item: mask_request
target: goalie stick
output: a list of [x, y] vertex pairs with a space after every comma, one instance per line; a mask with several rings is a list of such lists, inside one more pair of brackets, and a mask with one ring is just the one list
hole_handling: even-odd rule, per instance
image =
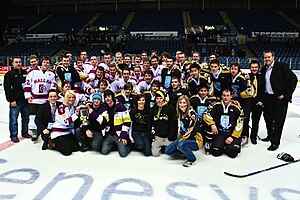
[[293, 164], [300, 161], [300, 159], [298, 159], [292, 162], [285, 163], [278, 165], [268, 168], [253, 172], [246, 174], [239, 175], [230, 173], [228, 172], [224, 172], [225, 175], [226, 173], [226, 175], [238, 178], [242, 178], [247, 177], [258, 174], [264, 172], [275, 169], [281, 167], [291, 164]]

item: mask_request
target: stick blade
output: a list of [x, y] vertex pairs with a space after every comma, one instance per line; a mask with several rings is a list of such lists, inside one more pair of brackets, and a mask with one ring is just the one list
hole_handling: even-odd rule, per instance
[[229, 176], [239, 178], [243, 178], [248, 176], [248, 174], [244, 175], [242, 175], [232, 174], [228, 172], [224, 172], [224, 174]]

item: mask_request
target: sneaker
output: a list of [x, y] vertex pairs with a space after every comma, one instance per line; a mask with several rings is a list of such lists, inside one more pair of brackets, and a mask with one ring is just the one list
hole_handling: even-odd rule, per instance
[[204, 147], [206, 155], [209, 155], [210, 153], [211, 148], [211, 144], [207, 142], [204, 144]]
[[185, 167], [190, 167], [195, 164], [195, 161], [190, 161], [188, 160], [184, 162], [183, 165]]
[[244, 146], [247, 144], [248, 144], [248, 137], [244, 136], [242, 136], [241, 146], [243, 147]]

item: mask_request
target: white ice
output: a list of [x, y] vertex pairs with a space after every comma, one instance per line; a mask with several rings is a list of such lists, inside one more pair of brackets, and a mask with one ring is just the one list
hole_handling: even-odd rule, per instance
[[[34, 145], [31, 140], [25, 139], [16, 144], [9, 142], [9, 131], [8, 127], [9, 107], [4, 95], [2, 85], [0, 92], [0, 125], [1, 129], [0, 138], [0, 148], [4, 149], [4, 145], [13, 145], [0, 152], [0, 199], [18, 199], [22, 200], [33, 199], [61, 200], [74, 199], [173, 199], [228, 199], [232, 200], [255, 199], [277, 199], [300, 200], [300, 162], [293, 163], [279, 168], [244, 178], [237, 178], [226, 176], [223, 171], [238, 174], [246, 174], [281, 164], [285, 162], [276, 158], [277, 154], [281, 152], [289, 153], [296, 159], [300, 159], [300, 139], [299, 135], [300, 111], [300, 84], [298, 84], [297, 90], [294, 94], [293, 103], [289, 104], [289, 108], [283, 132], [280, 148], [273, 152], [267, 151], [268, 144], [259, 140], [257, 145], [248, 144], [236, 158], [232, 159], [226, 156], [216, 157], [205, 155], [203, 149], [195, 153], [197, 157], [197, 163], [188, 169], [181, 165], [186, 160], [174, 159], [164, 155], [157, 158], [151, 157], [144, 157], [140, 152], [132, 152], [125, 158], [120, 158], [116, 151], [106, 156], [93, 152], [77, 152], [68, 157], [64, 157], [60, 153], [51, 150], [41, 151], [42, 141]], [[263, 117], [260, 122], [259, 136], [263, 138], [267, 135]], [[69, 179], [62, 179], [69, 176]]]

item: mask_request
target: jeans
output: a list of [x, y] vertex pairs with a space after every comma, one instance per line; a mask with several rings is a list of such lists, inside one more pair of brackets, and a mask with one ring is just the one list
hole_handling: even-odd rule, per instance
[[143, 152], [145, 156], [150, 156], [151, 154], [151, 144], [150, 139], [147, 133], [137, 132], [132, 132], [132, 136], [135, 142], [135, 147]]
[[93, 134], [93, 138], [88, 138], [86, 134], [82, 128], [77, 128], [76, 130], [76, 134], [75, 134], [77, 138], [82, 145], [83, 146], [87, 147], [91, 147], [94, 151], [100, 152], [102, 147], [103, 140], [103, 136], [102, 133], [94, 130], [91, 130]]
[[9, 124], [10, 138], [17, 138], [18, 136], [18, 118], [20, 112], [21, 114], [21, 118], [22, 128], [21, 132], [22, 136], [28, 134], [29, 113], [28, 104], [26, 103], [17, 103], [17, 106], [14, 107], [10, 105], [9, 120]]
[[130, 152], [130, 147], [128, 145], [124, 145], [119, 139], [117, 135], [111, 136], [113, 135], [107, 135], [107, 136], [104, 140], [102, 146], [102, 154], [104, 155], [108, 155], [111, 151], [113, 147], [114, 144], [116, 144], [118, 151], [119, 155], [122, 157], [126, 157]]
[[167, 146], [172, 142], [167, 139], [169, 138], [162, 138], [158, 136], [155, 136], [155, 138], [153, 142], [152, 141], [152, 145], [151, 149], [152, 155], [153, 157], [157, 157], [160, 156], [162, 147], [164, 146], [165, 147]]
[[188, 160], [193, 162], [194, 160], [195, 162], [196, 158], [193, 153], [192, 151], [196, 151], [200, 149], [199, 148], [195, 140], [185, 140], [179, 141], [179, 139], [177, 139], [167, 146], [165, 152], [167, 155], [171, 155], [172, 154], [177, 150], [181, 151], [187, 158]]

